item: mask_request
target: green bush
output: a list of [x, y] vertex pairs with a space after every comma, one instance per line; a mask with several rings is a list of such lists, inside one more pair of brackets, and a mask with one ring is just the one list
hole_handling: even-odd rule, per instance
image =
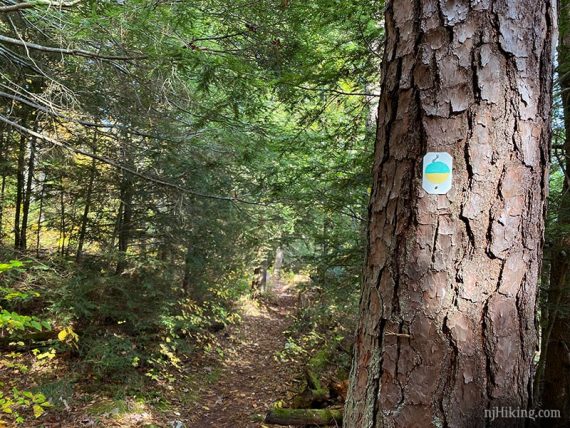
[[96, 377], [100, 379], [107, 379], [116, 380], [129, 375], [139, 364], [142, 354], [138, 351], [137, 346], [133, 340], [127, 337], [121, 337], [116, 335], [108, 334], [97, 338], [87, 337], [82, 342], [81, 351], [83, 360]]

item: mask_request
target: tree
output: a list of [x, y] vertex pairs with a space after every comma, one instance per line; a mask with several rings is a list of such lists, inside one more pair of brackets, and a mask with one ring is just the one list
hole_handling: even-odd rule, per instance
[[[559, 18], [559, 45], [558, 50], [559, 78], [564, 124], [564, 132], [561, 147], [553, 147], [564, 178], [555, 218], [555, 234], [551, 250], [550, 267], [546, 304], [543, 309], [542, 350], [536, 389], [542, 406], [547, 409], [560, 409], [562, 418], [551, 422], [549, 426], [567, 426], [570, 416], [570, 328], [570, 289], [568, 283], [569, 257], [568, 253], [569, 245], [568, 229], [570, 225], [570, 177], [568, 168], [570, 167], [570, 73], [570, 11], [568, 2], [564, 1], [560, 3]], [[557, 155], [561, 150], [562, 156]]]
[[[386, 35], [373, 184], [369, 212], [368, 246], [355, 354], [345, 418], [345, 427], [485, 426], [484, 410], [497, 406], [528, 407], [532, 404], [532, 364], [537, 341], [535, 325], [535, 301], [541, 261], [549, 152], [553, 34], [556, 20], [552, 2], [494, 0], [477, 2], [421, 0], [417, 2], [388, 1], [385, 14]], [[422, 159], [426, 152], [448, 152], [454, 159], [452, 189], [445, 195], [427, 194], [421, 187]], [[509, 422], [511, 426], [525, 423], [523, 419]]]

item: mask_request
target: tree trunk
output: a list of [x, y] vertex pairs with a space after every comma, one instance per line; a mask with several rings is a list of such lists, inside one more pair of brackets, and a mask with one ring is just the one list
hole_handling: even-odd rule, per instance
[[[20, 232], [20, 250], [24, 251], [27, 247], [27, 235], [28, 221], [31, 202], [33, 179], [35, 164], [36, 146], [37, 142], [34, 136], [30, 141], [30, 152], [28, 162], [26, 185], [22, 210], [22, 222]], [[34, 131], [37, 131], [37, 123], [34, 127]]]
[[97, 166], [95, 158], [93, 159], [91, 164], [90, 173], [86, 196], [85, 197], [85, 205], [80, 224], [80, 230], [78, 240], [77, 250], [76, 255], [76, 262], [80, 262], [83, 250], [87, 228], [89, 212], [90, 212], [93, 189], [95, 177], [97, 170], [96, 166]]
[[132, 185], [129, 177], [125, 177], [121, 190], [122, 210], [120, 214], [121, 216], [119, 224], [118, 239], [119, 261], [117, 265], [116, 272], [118, 274], [122, 273], [126, 266], [126, 254], [129, 246], [132, 215], [132, 206], [133, 192]]
[[561, 166], [566, 174], [558, 214], [557, 223], [560, 235], [552, 249], [550, 276], [548, 292], [547, 307], [543, 312], [548, 314], [543, 331], [543, 350], [539, 367], [544, 370], [543, 382], [537, 382], [537, 387], [542, 393], [541, 399], [543, 408], [561, 410], [562, 419], [556, 420], [548, 420], [548, 426], [555, 427], [567, 427], [570, 423], [570, 290], [568, 279], [570, 256], [570, 237], [567, 231], [570, 226], [570, 170], [570, 63], [570, 5], [568, 1], [563, 1], [559, 12], [560, 24], [559, 47], [559, 66], [560, 86], [564, 115], [565, 137]]
[[184, 265], [184, 274], [182, 284], [182, 288], [185, 294], [190, 294], [191, 277], [192, 271], [192, 266], [194, 254], [193, 253], [194, 245], [190, 242], [188, 242], [186, 250]]
[[36, 256], [39, 257], [41, 249], [41, 230], [43, 219], [44, 205], [44, 201], [46, 181], [45, 175], [41, 181], [41, 187], [39, 199], [39, 206], [37, 224], [36, 247]]
[[60, 191], [60, 215], [61, 213], [60, 222], [60, 238], [61, 246], [59, 250], [62, 257], [64, 257], [65, 253], [65, 245], [67, 237], [66, 230], [66, 225], [65, 194], [64, 179], [62, 175], [60, 178], [61, 193]]
[[[543, 219], [547, 192], [551, 101], [552, 41], [556, 18], [551, 1], [516, 0], [454, 1], [420, 0], [414, 2], [388, 1], [386, 7], [386, 35], [372, 196], [369, 208], [368, 247], [354, 361], [345, 414], [345, 428], [398, 427], [482, 427], [491, 423], [484, 419], [484, 410], [499, 406], [526, 408], [532, 405], [532, 364], [536, 346], [535, 303], [543, 240]], [[452, 189], [445, 195], [427, 194], [422, 187], [422, 157], [428, 152], [447, 152], [454, 158]], [[499, 421], [497, 425], [524, 426], [525, 419]]]
[[280, 246], [276, 249], [276, 253], [274, 261], [273, 270], [273, 277], [274, 283], [278, 283], [281, 279], [282, 268], [284, 260], [284, 252], [281, 246]]
[[7, 167], [7, 154], [6, 156], [8, 144], [6, 144], [7, 139], [6, 132], [3, 128], [0, 132], [0, 198], [0, 244], [4, 236], [4, 206], [5, 198]]
[[5, 199], [6, 181], [6, 175], [2, 174], [1, 178], [0, 193], [0, 243], [4, 237], [4, 203]]
[[25, 177], [24, 173], [25, 167], [26, 138], [23, 133], [20, 136], [18, 155], [17, 183], [15, 207], [14, 224], [14, 239], [15, 237], [14, 245], [16, 249], [21, 249], [21, 226], [20, 222], [22, 209], [22, 205], [24, 197]]
[[[126, 256], [128, 249], [131, 235], [133, 207], [133, 196], [134, 191], [131, 174], [125, 171], [123, 171], [120, 193], [120, 197], [122, 204], [122, 211], [120, 211], [120, 216], [118, 232], [118, 241], [119, 259], [116, 270], [116, 274], [121, 274], [124, 270], [126, 266]], [[125, 163], [131, 167], [133, 166], [132, 157], [128, 151], [129, 149], [125, 141], [121, 147], [122, 157]]]
[[267, 280], [268, 276], [268, 271], [269, 261], [267, 255], [266, 257], [262, 262], [260, 268], [261, 269], [260, 276], [260, 281], [259, 288], [262, 293], [266, 293], [268, 290], [268, 284]]
[[319, 264], [318, 271], [318, 275], [320, 286], [325, 287], [327, 282], [326, 277], [329, 266], [329, 262], [328, 258], [329, 254], [329, 242], [328, 244], [329, 236], [329, 229], [331, 221], [328, 215], [323, 219], [322, 243], [321, 250], [321, 260]]

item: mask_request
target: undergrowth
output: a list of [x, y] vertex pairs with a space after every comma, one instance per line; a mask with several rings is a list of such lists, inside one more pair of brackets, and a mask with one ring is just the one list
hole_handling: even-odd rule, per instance
[[58, 410], [67, 409], [84, 394], [108, 395], [120, 399], [125, 397], [147, 395], [176, 382], [183, 375], [183, 365], [198, 352], [217, 348], [215, 330], [238, 321], [232, 304], [248, 291], [247, 281], [235, 273], [227, 276], [224, 282], [200, 290], [200, 294], [190, 296], [180, 292], [179, 279], [163, 265], [141, 261], [125, 274], [117, 275], [108, 269], [105, 259], [93, 260], [80, 266], [56, 259], [45, 260], [15, 259], [17, 255], [6, 253], [0, 260], [15, 260], [0, 265], [0, 344], [3, 348], [0, 365], [0, 417], [14, 423], [24, 424], [43, 415], [48, 406]]

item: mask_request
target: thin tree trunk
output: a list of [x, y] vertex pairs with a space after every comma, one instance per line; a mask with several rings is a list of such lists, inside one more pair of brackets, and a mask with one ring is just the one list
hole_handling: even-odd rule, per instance
[[119, 200], [119, 206], [117, 210], [117, 212], [116, 219], [114, 223], [113, 232], [111, 238], [111, 248], [115, 249], [115, 244], [117, 239], [118, 233], [121, 227], [122, 216], [123, 206], [123, 202]]
[[276, 252], [273, 269], [273, 277], [276, 282], [279, 282], [281, 278], [284, 259], [284, 252], [281, 246], [279, 246], [276, 251]]
[[0, 194], [0, 243], [4, 237], [4, 203], [5, 199], [6, 181], [6, 176], [3, 172], [1, 179]]
[[67, 238], [66, 233], [66, 223], [65, 218], [66, 214], [65, 205], [65, 197], [64, 186], [63, 175], [60, 182], [61, 187], [60, 198], [60, 215], [61, 213], [60, 222], [60, 239], [61, 245], [59, 251], [61, 256], [64, 257], [65, 253], [65, 242]]
[[268, 290], [268, 283], [267, 279], [268, 275], [268, 271], [269, 261], [267, 255], [264, 260], [262, 262], [260, 268], [261, 268], [259, 289], [260, 288], [261, 293], [266, 293]]
[[[344, 428], [409, 427], [483, 427], [492, 424], [485, 417], [485, 409], [503, 406], [525, 409], [532, 405], [532, 365], [537, 342], [535, 323], [535, 303], [541, 260], [547, 188], [550, 129], [552, 52], [556, 18], [551, 1], [512, 0], [460, 1], [415, 0], [386, 2], [386, 36], [372, 194], [369, 209], [368, 247], [354, 361], [344, 420]], [[452, 190], [443, 195], [427, 194], [422, 187], [422, 159], [427, 152], [447, 152], [454, 158]], [[525, 426], [525, 419], [497, 420], [492, 426]]]
[[43, 219], [44, 200], [45, 192], [45, 184], [46, 178], [45, 180], [45, 176], [42, 181], [41, 189], [39, 199], [39, 204], [40, 202], [37, 223], [36, 251], [36, 256], [39, 257], [41, 248], [41, 227]]
[[97, 170], [96, 165], [96, 161], [97, 160], [93, 159], [91, 166], [89, 179], [86, 196], [84, 209], [83, 214], [81, 220], [76, 257], [76, 262], [80, 262], [82, 254], [84, 245], [89, 213], [91, 204], [93, 189], [95, 177]]
[[[118, 224], [117, 236], [118, 236], [119, 261], [117, 262], [116, 275], [122, 273], [126, 267], [126, 258], [132, 231], [133, 205], [134, 192], [133, 175], [123, 170], [121, 181], [120, 194], [122, 210], [119, 211], [120, 216]], [[130, 151], [127, 142], [128, 134], [124, 139], [121, 145], [121, 157], [124, 163], [130, 167], [134, 167], [134, 162], [133, 155]]]
[[[35, 137], [30, 140], [30, 152], [28, 162], [27, 178], [22, 211], [22, 223], [20, 231], [20, 250], [24, 251], [27, 247], [27, 233], [29, 213], [31, 202], [33, 182], [33, 178], [35, 165], [36, 146], [37, 142]], [[34, 130], [37, 131], [37, 125], [35, 125]]]
[[193, 245], [189, 242], [187, 246], [185, 257], [184, 270], [184, 274], [182, 284], [182, 289], [186, 294], [190, 294], [191, 276], [192, 270], [191, 270], [193, 258]]
[[[126, 256], [128, 249], [131, 236], [132, 222], [134, 189], [133, 187], [132, 176], [129, 172], [123, 171], [120, 193], [120, 197], [122, 204], [122, 209], [118, 231], [118, 241], [119, 259], [116, 270], [116, 274], [119, 274], [123, 272], [126, 266]], [[121, 148], [122, 152], [122, 157], [127, 165], [132, 166], [132, 158], [128, 151], [129, 150], [125, 142]]]
[[118, 241], [119, 259], [115, 273], [119, 274], [123, 272], [126, 266], [126, 255], [129, 247], [131, 223], [132, 219], [132, 200], [133, 196], [132, 191], [132, 187], [127, 177], [121, 190], [122, 209], [118, 232]]
[[330, 219], [327, 214], [323, 220], [323, 225], [321, 253], [321, 260], [319, 268], [319, 281], [321, 286], [325, 287], [327, 282], [326, 275], [328, 270], [329, 260], [328, 261], [329, 249], [328, 245], [329, 233]]
[[6, 157], [6, 131], [2, 130], [0, 133], [0, 166], [1, 170], [0, 177], [1, 175], [0, 194], [0, 244], [4, 236], [4, 230], [3, 226], [4, 216], [5, 188], [6, 190], [6, 168], [7, 164]]
[[543, 409], [560, 409], [563, 417], [559, 420], [548, 420], [549, 427], [566, 427], [570, 424], [570, 291], [568, 274], [570, 266], [570, 234], [566, 231], [570, 226], [570, 158], [570, 26], [570, 5], [567, 0], [561, 2], [561, 7], [559, 13], [560, 22], [559, 45], [559, 65], [560, 86], [564, 113], [565, 139], [563, 149], [563, 160], [561, 166], [566, 174], [558, 213], [557, 224], [561, 235], [555, 243], [552, 251], [547, 306], [543, 312], [548, 314], [543, 330], [542, 352], [538, 375], [544, 374], [544, 378], [537, 377], [536, 387], [542, 394], [541, 400]]
[[14, 244], [16, 249], [21, 249], [21, 226], [20, 222], [22, 209], [22, 205], [24, 197], [25, 175], [24, 176], [26, 145], [26, 139], [25, 135], [21, 134], [18, 152], [17, 188], [16, 191], [15, 214], [14, 219], [14, 236], [15, 240]]

